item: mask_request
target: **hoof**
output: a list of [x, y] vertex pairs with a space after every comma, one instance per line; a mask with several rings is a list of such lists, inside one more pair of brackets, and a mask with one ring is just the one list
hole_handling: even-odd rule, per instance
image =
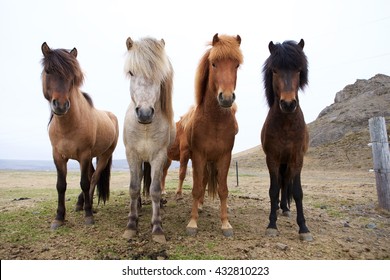
[[222, 229], [222, 232], [225, 237], [232, 237], [233, 235], [233, 228], [228, 228], [226, 229]]
[[186, 231], [189, 236], [196, 236], [198, 230], [197, 228], [188, 227], [187, 226]]
[[300, 233], [299, 235], [299, 239], [302, 241], [313, 241], [313, 237], [310, 232], [306, 232], [308, 233]]
[[291, 217], [291, 212], [289, 211], [283, 211], [282, 214], [282, 216], [287, 217]]
[[135, 237], [136, 237], [137, 233], [137, 231], [136, 230], [126, 229], [123, 235], [121, 236], [125, 239], [129, 240]]
[[85, 217], [85, 225], [93, 225], [95, 223], [94, 220], [93, 216], [87, 216], [89, 217]]
[[277, 229], [271, 228], [267, 228], [266, 231], [266, 236], [273, 237], [275, 237], [279, 235], [279, 233]]
[[63, 221], [55, 220], [51, 223], [51, 230], [56, 230], [63, 225], [64, 225], [64, 222]]
[[152, 240], [155, 242], [162, 244], [166, 244], [166, 239], [164, 234], [153, 234], [152, 236]]
[[76, 204], [75, 208], [75, 212], [79, 212], [84, 210], [83, 207], [83, 205]]
[[177, 201], [182, 200], [183, 199], [183, 195], [180, 193], [181, 194], [177, 193], [176, 192], [175, 199]]

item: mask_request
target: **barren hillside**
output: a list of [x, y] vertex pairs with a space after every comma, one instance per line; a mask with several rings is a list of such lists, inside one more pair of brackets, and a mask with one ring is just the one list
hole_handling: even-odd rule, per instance
[[[367, 80], [357, 80], [354, 84], [348, 85], [342, 90], [336, 93], [333, 104], [323, 109], [316, 120], [308, 124], [310, 135], [310, 147], [305, 159], [305, 168], [312, 169], [324, 168], [325, 169], [349, 169], [351, 168], [365, 170], [372, 168], [372, 158], [371, 149], [367, 145], [370, 141], [368, 122], [369, 118], [376, 116], [384, 116], [386, 119], [388, 130], [390, 129], [390, 77], [382, 74], [379, 74]], [[264, 155], [260, 145], [249, 150], [233, 155], [233, 162], [238, 161], [241, 166], [266, 169]]]

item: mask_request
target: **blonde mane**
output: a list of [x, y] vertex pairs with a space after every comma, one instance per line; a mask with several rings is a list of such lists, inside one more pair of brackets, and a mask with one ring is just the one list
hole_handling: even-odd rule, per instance
[[165, 44], [164, 40], [158, 40], [151, 38], [144, 38], [138, 41], [133, 41], [128, 37], [127, 44], [128, 50], [124, 70], [127, 75], [136, 75], [143, 76], [155, 83], [160, 83], [161, 95], [160, 93], [161, 109], [172, 127], [174, 125], [173, 116], [172, 98], [173, 84], [173, 74], [174, 76], [173, 68], [165, 51]]

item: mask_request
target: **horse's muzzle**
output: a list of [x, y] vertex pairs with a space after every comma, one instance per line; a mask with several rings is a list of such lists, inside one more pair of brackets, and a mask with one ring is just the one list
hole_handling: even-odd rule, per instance
[[218, 102], [221, 107], [228, 108], [232, 106], [236, 98], [236, 96], [234, 92], [229, 97], [225, 97], [223, 93], [221, 91], [218, 96]]
[[53, 99], [50, 104], [51, 109], [53, 113], [54, 114], [60, 116], [65, 115], [68, 111], [70, 107], [70, 102], [71, 101], [67, 100], [63, 103], [60, 103], [57, 99]]
[[154, 115], [154, 108], [150, 107], [148, 108], [144, 108], [138, 107], [135, 109], [137, 117], [139, 123], [144, 124], [149, 124], [153, 121]]
[[296, 108], [298, 107], [298, 103], [296, 99], [290, 101], [280, 100], [279, 105], [282, 112], [287, 113], [291, 113], [295, 112]]

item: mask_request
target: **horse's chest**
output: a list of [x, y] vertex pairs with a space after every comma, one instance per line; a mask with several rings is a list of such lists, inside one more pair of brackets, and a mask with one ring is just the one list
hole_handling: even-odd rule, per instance
[[235, 131], [234, 125], [229, 123], [221, 124], [215, 124], [204, 122], [200, 122], [195, 125], [193, 133], [193, 139], [192, 143], [194, 148], [202, 151], [208, 154], [219, 154], [224, 153], [227, 151], [231, 151], [234, 145]]

